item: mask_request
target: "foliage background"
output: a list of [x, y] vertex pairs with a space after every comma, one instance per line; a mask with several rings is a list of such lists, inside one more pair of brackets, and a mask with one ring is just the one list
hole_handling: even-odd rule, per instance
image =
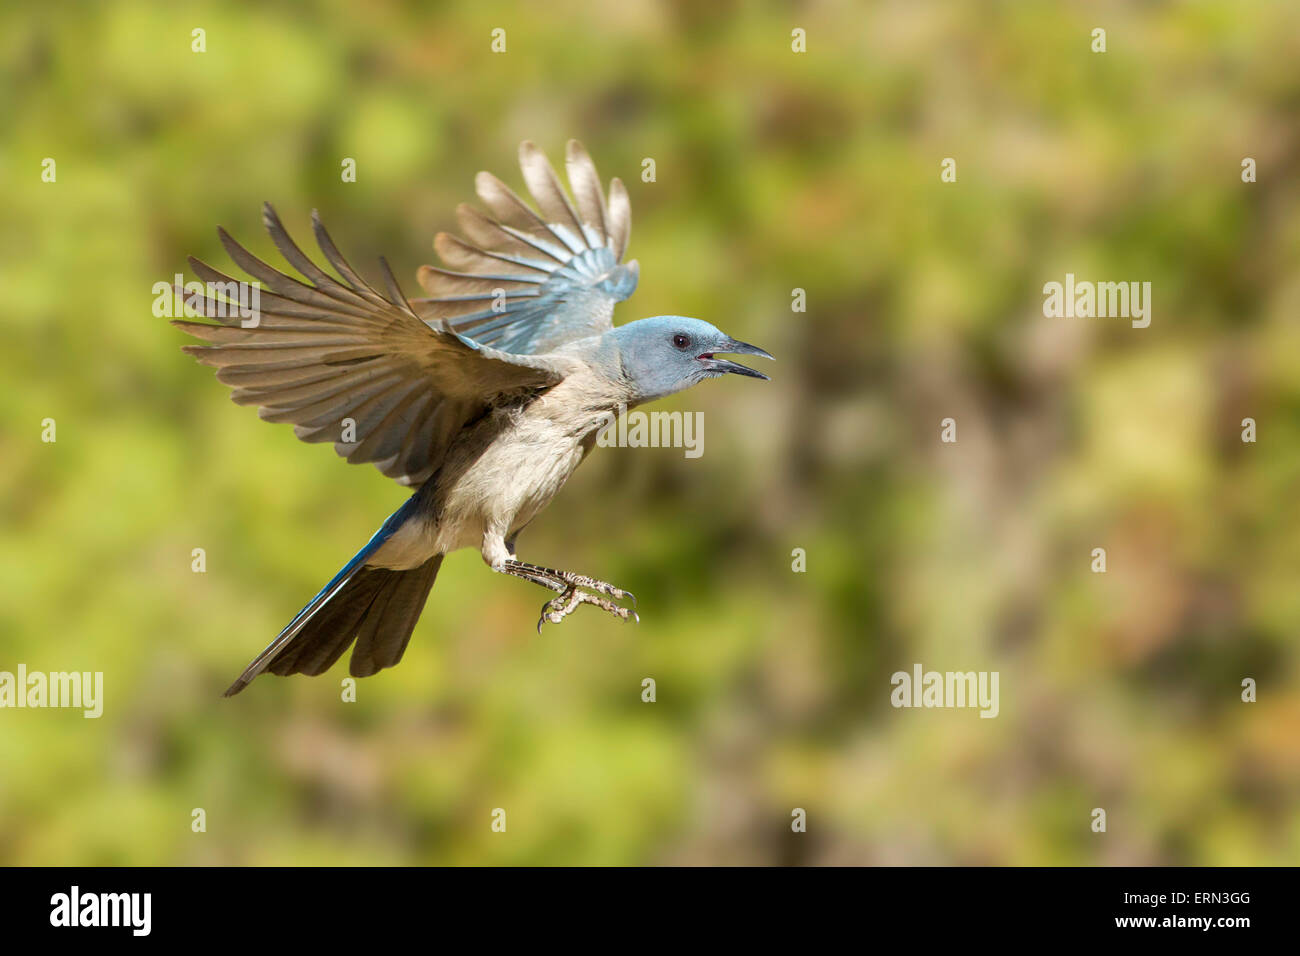
[[[1299, 513], [1300, 445], [1300, 6], [1270, 2], [982, 4], [624, 2], [356, 4], [6, 4], [0, 14], [0, 303], [0, 669], [105, 671], [106, 711], [96, 722], [69, 711], [0, 711], [0, 861], [11, 864], [446, 863], [1293, 864], [1300, 860]], [[571, 136], [630, 186], [642, 287], [619, 319], [669, 312], [701, 316], [777, 355], [773, 383], [715, 382], [661, 406], [706, 412], [704, 457], [669, 449], [600, 451], [523, 539], [523, 556], [626, 583], [642, 601], [639, 627], [584, 612], [537, 637], [538, 589], [490, 574], [471, 552], [449, 558], [401, 667], [361, 683], [359, 703], [339, 703], [340, 666], [323, 679], [264, 679], [231, 701], [220, 690], [405, 497], [402, 489], [228, 403], [226, 389], [177, 350], [186, 337], [151, 315], [152, 284], [184, 269], [187, 253], [224, 266], [216, 224], [279, 262], [258, 221], [263, 198], [303, 237], [313, 206], [363, 272], [384, 253], [407, 286], [483, 167], [516, 184], [515, 145], [531, 137], [556, 157]], [[933, 670], [999, 670], [1002, 715], [891, 709], [889, 676], [918, 662]], [[1069, 271], [1083, 278], [1153, 282], [1153, 323], [1042, 318], [1042, 284]], [[957, 445], [937, 441], [945, 416], [959, 420]], [[808, 810], [809, 833], [790, 834], [791, 808]], [[340, 183], [341, 157], [358, 159], [358, 183]], [[1107, 548], [1109, 572], [1090, 574], [1090, 550]], [[1107, 28], [1109, 52], [1090, 53], [1092, 27]], [[1242, 157], [1258, 160], [1259, 183], [1240, 182]], [[1090, 832], [1091, 808], [1108, 809], [1108, 833]], [[1258, 444], [1239, 441], [1244, 416], [1259, 421]], [[492, 28], [507, 29], [508, 53], [489, 53]], [[790, 313], [791, 288], [807, 289], [808, 313]], [[940, 183], [939, 162], [957, 158], [958, 183]], [[1259, 681], [1259, 703], [1240, 702], [1243, 677]], [[42, 158], [57, 158], [57, 184], [40, 182]], [[58, 420], [57, 444], [38, 440], [44, 417]], [[807, 30], [808, 53], [791, 53], [791, 28]], [[494, 807], [508, 810], [508, 833], [489, 831]], [[207, 549], [207, 574], [190, 572], [192, 548]], [[639, 701], [645, 676], [658, 680], [658, 703]], [[207, 53], [189, 51], [193, 27], [207, 29]], [[658, 182], [640, 182], [644, 156], [657, 159]], [[207, 810], [207, 833], [190, 832], [193, 807]], [[807, 549], [808, 572], [791, 573], [794, 547]]]

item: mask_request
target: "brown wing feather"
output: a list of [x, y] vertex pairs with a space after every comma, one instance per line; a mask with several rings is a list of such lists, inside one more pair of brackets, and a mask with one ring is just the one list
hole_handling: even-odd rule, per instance
[[[276, 246], [311, 285], [286, 275], [254, 256], [221, 229], [220, 238], [236, 263], [271, 291], [262, 290], [257, 326], [245, 329], [229, 307], [229, 295], [190, 296], [200, 315], [216, 318], [222, 325], [179, 320], [172, 323], [209, 345], [184, 347], [200, 362], [217, 369], [218, 379], [231, 386], [236, 403], [258, 405], [259, 415], [268, 421], [290, 423], [304, 442], [333, 441], [337, 453], [353, 462], [371, 462], [401, 483], [416, 486], [428, 478], [464, 423], [480, 415], [500, 394], [546, 387], [562, 379], [568, 366], [543, 356], [517, 356], [467, 342], [442, 328], [432, 328], [417, 316], [384, 262], [385, 296], [369, 285], [345, 261], [313, 213], [313, 228], [324, 256], [343, 278], [341, 282], [313, 263], [290, 238], [269, 204], [263, 218]], [[235, 281], [194, 259], [196, 272], [208, 282], [222, 284]]]

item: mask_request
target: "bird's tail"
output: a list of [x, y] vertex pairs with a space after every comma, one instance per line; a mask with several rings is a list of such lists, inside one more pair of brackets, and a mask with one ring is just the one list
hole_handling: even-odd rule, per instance
[[415, 497], [394, 514], [359, 553], [295, 616], [270, 645], [255, 658], [222, 696], [236, 695], [264, 670], [281, 676], [299, 673], [316, 676], [330, 668], [355, 640], [349, 671], [354, 677], [369, 676], [400, 661], [442, 562], [442, 555], [435, 555], [419, 567], [401, 570], [365, 567], [365, 560], [403, 523]]

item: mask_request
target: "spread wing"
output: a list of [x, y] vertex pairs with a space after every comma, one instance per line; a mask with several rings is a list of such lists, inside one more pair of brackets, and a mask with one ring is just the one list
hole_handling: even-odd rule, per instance
[[185, 347], [199, 362], [217, 368], [217, 379], [230, 386], [235, 403], [258, 405], [260, 418], [294, 424], [297, 437], [308, 442], [332, 441], [336, 452], [351, 462], [372, 462], [385, 474], [406, 485], [421, 485], [440, 463], [450, 443], [467, 422], [481, 415], [499, 396], [544, 388], [561, 380], [567, 369], [562, 359], [508, 354], [427, 324], [415, 313], [384, 264], [386, 295], [375, 290], [349, 266], [313, 212], [313, 230], [323, 255], [343, 279], [339, 281], [312, 262], [292, 241], [268, 203], [262, 219], [279, 251], [311, 284], [289, 277], [257, 258], [219, 229], [220, 239], [233, 260], [256, 280], [261, 315], [256, 327], [244, 328], [231, 300], [236, 281], [192, 256], [190, 262], [209, 294], [185, 293], [187, 305], [222, 324], [174, 321], [175, 325], [211, 345]]
[[463, 204], [456, 210], [465, 239], [440, 232], [434, 245], [445, 267], [421, 266], [417, 278], [430, 297], [412, 303], [421, 316], [487, 345], [516, 354], [539, 354], [612, 328], [613, 306], [633, 294], [639, 275], [636, 261], [620, 265], [630, 234], [630, 208], [627, 191], [619, 179], [612, 179], [607, 201], [594, 165], [583, 146], [570, 140], [565, 157], [572, 199], [560, 184], [553, 167], [535, 144], [525, 141], [518, 152], [524, 180], [541, 213], [535, 211], [497, 177], [481, 171], [476, 178], [476, 191], [495, 219]]

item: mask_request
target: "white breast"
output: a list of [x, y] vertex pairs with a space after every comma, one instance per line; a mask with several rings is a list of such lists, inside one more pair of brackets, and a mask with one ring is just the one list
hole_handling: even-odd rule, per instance
[[[600, 423], [604, 402], [594, 400], [590, 388], [568, 379], [528, 405], [493, 410], [450, 454], [439, 477], [441, 506], [437, 515], [436, 548], [440, 553], [464, 547], [483, 547], [486, 551], [485, 538], [508, 538], [526, 524], [551, 501], [586, 455], [582, 441]], [[620, 396], [610, 396], [615, 406]]]

